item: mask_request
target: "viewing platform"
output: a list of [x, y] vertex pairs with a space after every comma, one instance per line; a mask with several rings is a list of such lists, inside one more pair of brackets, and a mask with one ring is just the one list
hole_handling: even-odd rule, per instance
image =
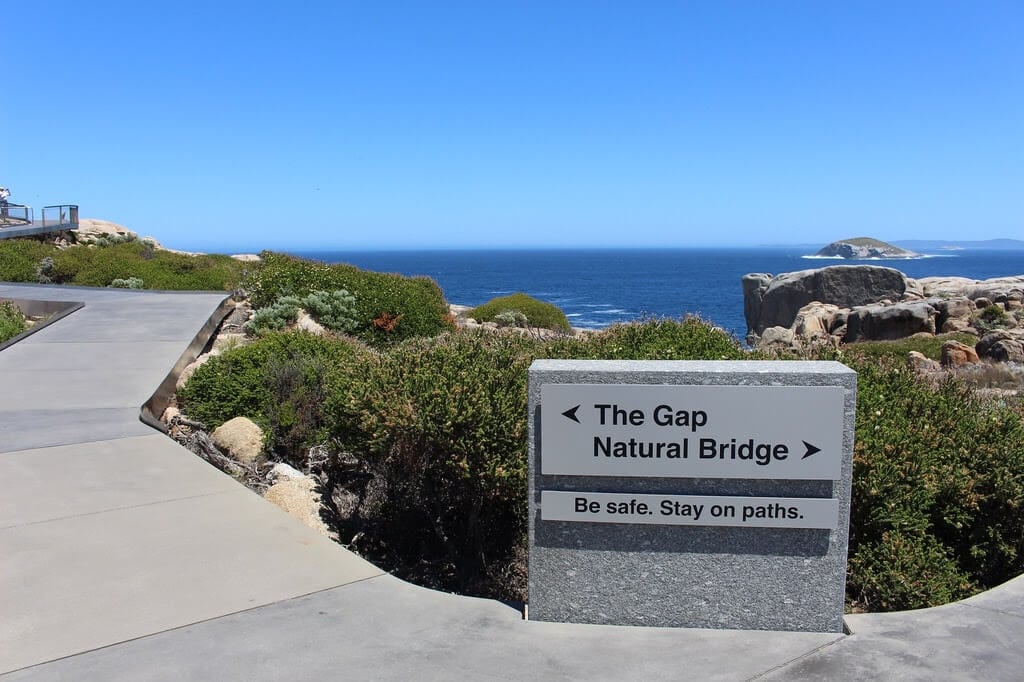
[[36, 220], [33, 208], [29, 206], [10, 203], [0, 207], [0, 239], [30, 236], [70, 230], [77, 230], [79, 225], [79, 207], [75, 205], [56, 205], [43, 207], [40, 218]]

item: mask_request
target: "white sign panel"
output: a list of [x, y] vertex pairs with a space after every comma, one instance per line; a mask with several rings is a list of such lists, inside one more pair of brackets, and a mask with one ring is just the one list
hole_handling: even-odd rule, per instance
[[838, 524], [838, 500], [834, 499], [640, 494], [625, 494], [555, 491], [541, 491], [541, 516], [542, 520], [605, 523], [795, 528], [834, 529]]
[[840, 386], [714, 386], [622, 384], [546, 384], [541, 386], [541, 474], [552, 475], [828, 480], [841, 479], [842, 439], [844, 428], [844, 389]]

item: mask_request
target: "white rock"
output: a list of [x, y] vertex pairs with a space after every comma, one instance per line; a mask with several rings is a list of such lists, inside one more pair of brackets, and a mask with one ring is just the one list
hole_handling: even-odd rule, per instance
[[308, 477], [300, 471], [285, 463], [279, 462], [274, 465], [272, 469], [272, 474], [276, 480], [300, 480]]
[[296, 320], [296, 326], [297, 328], [319, 336], [325, 335], [327, 332], [326, 328], [321, 325], [312, 318], [305, 310], [299, 309]]

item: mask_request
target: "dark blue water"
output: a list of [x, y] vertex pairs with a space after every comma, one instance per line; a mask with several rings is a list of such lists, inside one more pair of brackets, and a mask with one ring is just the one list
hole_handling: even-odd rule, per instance
[[844, 263], [868, 263], [897, 268], [910, 277], [959, 276], [977, 279], [1024, 274], [1024, 251], [966, 251], [920, 259], [879, 262], [805, 258], [806, 248], [759, 248], [755, 249], [574, 250], [493, 250], [298, 252], [294, 255], [334, 263], [342, 262], [377, 271], [429, 276], [439, 283], [449, 302], [474, 306], [500, 295], [521, 291], [560, 306], [576, 327], [597, 328], [646, 316], [679, 317], [693, 312], [742, 338], [745, 333], [741, 279], [745, 273], [760, 272], [774, 274]]

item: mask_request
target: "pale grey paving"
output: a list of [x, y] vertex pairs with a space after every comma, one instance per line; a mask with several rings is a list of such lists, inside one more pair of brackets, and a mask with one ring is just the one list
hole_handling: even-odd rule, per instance
[[352, 585], [196, 625], [65, 660], [10, 676], [10, 680], [188, 680], [211, 679], [252, 680], [529, 680], [744, 680], [842, 636], [833, 634], [644, 628], [524, 622], [518, 611], [497, 602], [448, 595], [414, 587], [387, 575]]
[[[152, 434], [153, 430], [138, 420], [138, 407], [125, 407], [89, 408], [76, 410], [53, 408], [25, 410], [11, 409], [3, 411], [0, 421], [0, 466], [5, 453], [32, 448], [53, 446]], [[49, 423], [48, 428], [42, 431], [37, 427], [40, 422]]]
[[139, 420], [139, 411], [223, 302], [224, 294], [162, 293], [0, 285], [0, 297], [85, 302], [85, 306], [0, 353], [0, 476], [5, 488], [0, 500], [0, 671], [9, 671], [380, 575], [379, 570], [295, 521]]
[[853, 635], [573, 625], [524, 621], [518, 609], [493, 601], [447, 595], [402, 583], [308, 529], [162, 435], [140, 428], [137, 413], [221, 304], [223, 296], [0, 285], [0, 296], [85, 302], [85, 307], [0, 353], [0, 619], [0, 680], [277, 680], [370, 679], [395, 680], [504, 679], [512, 680], [1019, 679], [1024, 668], [1024, 581], [1020, 579], [962, 603], [911, 613], [848, 616]]

